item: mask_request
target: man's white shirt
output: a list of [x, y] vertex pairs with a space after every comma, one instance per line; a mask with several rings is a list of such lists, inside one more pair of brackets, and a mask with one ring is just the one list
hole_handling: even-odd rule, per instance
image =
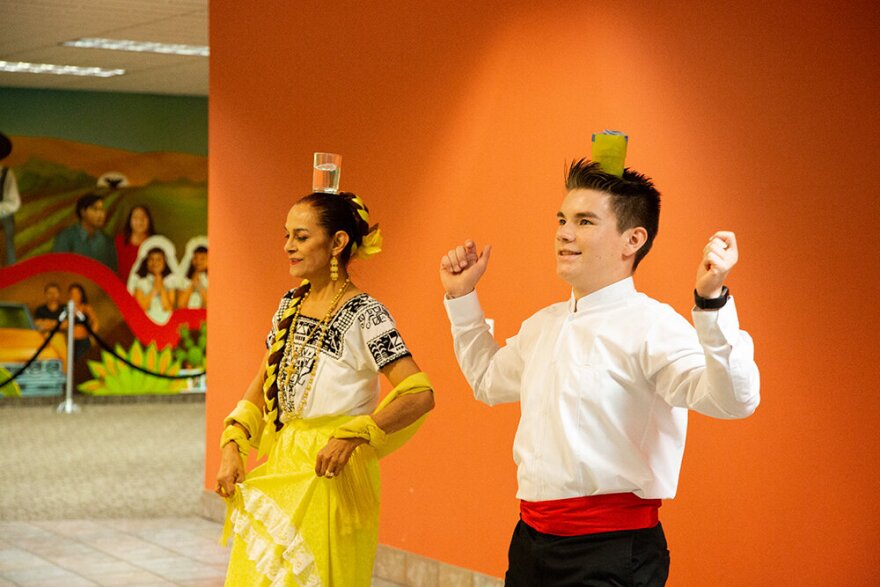
[[519, 332], [500, 348], [491, 335], [476, 293], [445, 301], [458, 362], [477, 399], [490, 405], [520, 401], [521, 415], [514, 446], [520, 500], [541, 501], [601, 494], [631, 492], [643, 498], [670, 498], [675, 495], [686, 437], [687, 408], [719, 419], [748, 417], [759, 404], [759, 377], [751, 337], [740, 328], [733, 298], [720, 311], [692, 311], [695, 328], [672, 308], [636, 291], [631, 277], [580, 298], [554, 304], [537, 312], [523, 323]]

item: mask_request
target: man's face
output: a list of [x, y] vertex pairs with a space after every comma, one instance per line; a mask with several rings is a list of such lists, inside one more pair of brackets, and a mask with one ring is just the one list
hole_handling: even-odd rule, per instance
[[82, 215], [82, 222], [91, 228], [98, 229], [104, 226], [106, 218], [106, 213], [104, 209], [104, 204], [102, 200], [98, 200], [90, 206], [83, 210]]
[[572, 286], [577, 297], [581, 297], [626, 277], [632, 273], [632, 259], [625, 256], [628, 232], [618, 233], [616, 216], [611, 205], [610, 196], [600, 191], [589, 189], [577, 189], [567, 193], [557, 214], [556, 249], [557, 274]]
[[55, 287], [48, 287], [45, 291], [46, 300], [50, 304], [57, 304], [60, 299], [60, 292], [59, 288]]

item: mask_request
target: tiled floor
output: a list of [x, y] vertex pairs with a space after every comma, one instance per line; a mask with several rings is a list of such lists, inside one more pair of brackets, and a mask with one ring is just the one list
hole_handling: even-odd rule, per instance
[[123, 519], [85, 520], [21, 521], [0, 522], [0, 585], [43, 586], [140, 586], [179, 585], [205, 587], [223, 585], [227, 557], [226, 551], [217, 542], [220, 525], [198, 518], [132, 520]]
[[[199, 518], [155, 518], [138, 520], [128, 519], [29, 521], [0, 521], [0, 587], [16, 586], [29, 587], [84, 587], [88, 586], [127, 587], [179, 586], [192, 587], [223, 586], [228, 553], [217, 542], [221, 525]], [[397, 587], [394, 583], [375, 578], [372, 587]]]
[[[56, 414], [54, 405], [14, 406], [0, 404], [0, 429], [8, 440], [0, 454], [0, 587], [13, 585], [48, 587], [109, 586], [139, 587], [172, 585], [205, 587], [223, 585], [228, 552], [217, 543], [221, 524], [200, 518], [204, 460], [204, 403], [171, 403], [84, 404], [79, 414]], [[374, 579], [373, 587], [396, 587], [395, 583]]]

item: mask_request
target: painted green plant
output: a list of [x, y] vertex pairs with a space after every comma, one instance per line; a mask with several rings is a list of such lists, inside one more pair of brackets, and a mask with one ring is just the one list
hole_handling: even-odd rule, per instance
[[[78, 386], [79, 391], [94, 395], [175, 394], [186, 388], [185, 380], [155, 377], [133, 368], [108, 352], [102, 350], [101, 361], [88, 361], [88, 367], [94, 378]], [[135, 340], [128, 352], [117, 344], [115, 348], [116, 353], [133, 364], [152, 372], [167, 375], [178, 375], [181, 366], [180, 362], [175, 360], [170, 345], [159, 351], [155, 342], [151, 342], [144, 350], [139, 341]]]
[[202, 321], [198, 329], [191, 330], [185, 325], [181, 325], [179, 330], [180, 338], [177, 347], [174, 352], [175, 359], [186, 368], [206, 370], [206, 322]]
[[[16, 381], [11, 381], [0, 388], [0, 395], [7, 397], [21, 397], [20, 387]], [[0, 366], [0, 384], [10, 379], [12, 375], [10, 371]]]

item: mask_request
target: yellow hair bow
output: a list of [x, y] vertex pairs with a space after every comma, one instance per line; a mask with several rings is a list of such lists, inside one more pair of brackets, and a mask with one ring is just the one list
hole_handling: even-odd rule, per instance
[[363, 237], [361, 246], [352, 245], [352, 257], [356, 258], [365, 259], [373, 255], [377, 254], [382, 251], [383, 235], [377, 225], [370, 233]]

